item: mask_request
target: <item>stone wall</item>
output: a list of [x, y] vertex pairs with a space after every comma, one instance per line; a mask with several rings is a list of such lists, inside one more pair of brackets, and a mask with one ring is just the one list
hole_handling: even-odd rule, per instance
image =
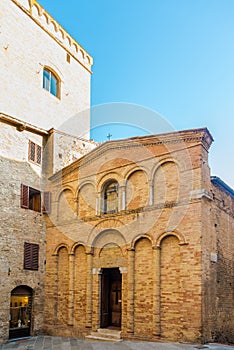
[[[41, 190], [40, 178], [38, 174], [38, 166], [31, 164], [27, 161], [28, 147], [27, 149], [28, 138], [39, 141], [37, 136], [27, 133], [23, 134], [4, 124], [0, 126], [5, 135], [4, 142], [1, 146], [0, 169], [1, 174], [0, 185], [0, 233], [1, 237], [0, 244], [0, 278], [2, 303], [0, 313], [0, 342], [7, 340], [9, 335], [9, 325], [10, 303], [11, 292], [15, 287], [23, 285], [30, 287], [33, 291], [33, 309], [31, 334], [40, 334], [42, 331], [44, 303], [45, 258], [45, 251], [46, 239], [45, 234], [46, 228], [44, 219], [41, 213], [27, 209], [23, 209], [20, 204], [21, 198], [21, 184], [23, 183], [36, 189]], [[24, 270], [24, 242], [39, 244], [39, 266], [38, 271]], [[13, 155], [7, 158], [7, 153]]]

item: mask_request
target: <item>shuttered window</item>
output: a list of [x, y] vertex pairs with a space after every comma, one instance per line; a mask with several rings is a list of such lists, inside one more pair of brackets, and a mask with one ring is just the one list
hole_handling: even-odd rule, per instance
[[[25, 209], [30, 209], [39, 212], [41, 212], [41, 208], [43, 213], [45, 213], [49, 214], [51, 211], [51, 194], [50, 192], [46, 192], [42, 193], [40, 191], [23, 184], [21, 184], [21, 207]], [[43, 199], [43, 204], [41, 202], [42, 199]], [[44, 198], [40, 198], [42, 197], [42, 194]]]
[[39, 260], [39, 245], [37, 244], [29, 243], [25, 242], [24, 245], [24, 269], [33, 270], [38, 270]]
[[51, 192], [44, 192], [43, 197], [43, 213], [48, 214], [51, 212]]
[[42, 150], [41, 146], [40, 146], [33, 142], [29, 140], [28, 158], [29, 160], [30, 161], [37, 164], [41, 164], [42, 154]]
[[21, 184], [21, 207], [24, 208], [29, 209], [29, 186], [28, 186]]

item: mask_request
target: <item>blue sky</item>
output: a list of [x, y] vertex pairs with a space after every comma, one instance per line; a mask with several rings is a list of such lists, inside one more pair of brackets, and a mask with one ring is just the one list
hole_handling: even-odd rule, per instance
[[[234, 187], [233, 137], [234, 133], [234, 0], [98, 0], [81, 1], [77, 0], [39, 0], [40, 4], [90, 53], [94, 59], [92, 82], [92, 106], [114, 103], [139, 105], [154, 112], [166, 121], [165, 126], [177, 130], [207, 126], [215, 140], [210, 152], [210, 162], [213, 175], [219, 176], [231, 186]], [[105, 126], [100, 113], [93, 113], [91, 137], [99, 141], [105, 141], [108, 133], [112, 134], [112, 139], [145, 134], [149, 131], [157, 133], [157, 128], [145, 127], [139, 116], [133, 122], [132, 118], [118, 121], [110, 118]]]

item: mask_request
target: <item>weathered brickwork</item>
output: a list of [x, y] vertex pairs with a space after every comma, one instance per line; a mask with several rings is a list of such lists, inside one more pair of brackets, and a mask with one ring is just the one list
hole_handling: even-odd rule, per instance
[[[1, 7], [1, 66], [2, 86], [0, 106], [0, 171], [0, 275], [1, 281], [0, 342], [6, 342], [10, 334], [24, 331], [23, 315], [27, 310], [24, 305], [16, 305], [19, 291], [30, 292], [30, 305], [32, 312], [29, 335], [45, 334], [84, 337], [101, 328], [118, 327], [124, 339], [168, 340], [191, 342], [221, 341], [234, 343], [234, 293], [234, 242], [234, 192], [218, 178], [210, 178], [208, 151], [213, 139], [206, 128], [106, 142], [100, 146], [89, 140], [90, 118], [90, 79], [92, 58], [36, 1], [22, 0], [1, 0]], [[25, 269], [25, 242], [39, 246], [39, 269]], [[55, 74], [60, 84], [59, 94], [55, 96], [42, 87], [44, 67]], [[35, 211], [36, 196], [46, 190], [52, 193], [51, 212]], [[29, 157], [30, 141], [42, 149], [42, 164], [38, 164]], [[31, 195], [31, 209], [21, 207], [25, 193], [21, 193], [21, 183], [35, 190]], [[8, 319], [13, 307], [14, 324]]]
[[138, 240], [135, 247], [135, 256], [134, 273], [135, 279], [134, 302], [134, 307], [135, 311], [134, 314], [135, 334], [139, 336], [144, 336], [151, 335], [153, 330], [153, 281], [152, 276], [154, 269], [152, 262], [153, 258], [152, 244], [148, 239], [144, 238]]
[[[214, 262], [210, 260], [217, 242], [214, 236], [214, 218], [207, 213], [212, 209], [221, 218], [212, 189], [208, 164], [208, 149], [212, 140], [205, 128], [186, 132], [108, 142], [53, 176], [50, 180], [54, 198], [52, 211], [47, 224], [47, 254], [48, 268], [46, 294], [46, 300], [50, 299], [50, 306], [46, 308], [46, 318], [53, 327], [47, 326], [46, 331], [61, 335], [61, 328], [54, 325], [55, 321], [51, 310], [57, 307], [57, 297], [51, 291], [51, 285], [56, 285], [57, 278], [53, 268], [56, 264], [56, 252], [59, 247], [66, 247], [69, 257], [73, 262], [74, 246], [81, 245], [85, 257], [69, 265], [69, 289], [66, 294], [69, 307], [68, 321], [63, 324], [62, 332], [84, 336], [104, 326], [102, 308], [105, 303], [102, 290], [104, 277], [108, 272], [118, 269], [121, 276], [121, 336], [130, 339], [162, 339], [182, 341], [202, 341], [219, 339], [217, 324], [222, 324], [225, 341], [231, 341], [231, 314], [228, 325], [222, 317], [222, 313], [214, 302], [213, 292], [208, 291], [208, 285], [215, 284], [217, 289], [218, 282], [211, 279]], [[104, 213], [103, 200], [105, 184], [110, 180], [118, 182], [118, 211], [113, 213]], [[74, 216], [67, 221], [63, 221], [63, 213], [56, 215], [60, 207]], [[84, 309], [79, 324], [75, 321], [81, 298]], [[233, 233], [233, 226], [229, 231], [229, 240], [222, 243], [224, 247], [230, 246], [230, 238]], [[222, 272], [225, 264], [221, 264], [219, 275], [225, 285], [226, 283]], [[80, 277], [86, 284], [86, 290], [82, 282], [80, 291], [77, 282]], [[227, 286], [228, 305], [232, 296], [231, 290]], [[74, 273], [78, 268], [80, 272], [79, 276]], [[61, 200], [67, 194], [68, 200]], [[209, 305], [215, 308], [210, 311]], [[51, 297], [54, 303], [52, 308]]]
[[[203, 323], [203, 327], [207, 333], [207, 337], [212, 337], [215, 341], [226, 342], [234, 342], [234, 312], [233, 307], [234, 287], [234, 263], [233, 259], [234, 245], [233, 241], [234, 223], [234, 192], [221, 181], [217, 178], [212, 178], [211, 188], [212, 200], [204, 206], [204, 214], [207, 218], [204, 229], [209, 240], [203, 238], [203, 256], [205, 271], [203, 278], [204, 288], [204, 304], [203, 306], [205, 311]], [[212, 306], [208, 309], [208, 305]]]

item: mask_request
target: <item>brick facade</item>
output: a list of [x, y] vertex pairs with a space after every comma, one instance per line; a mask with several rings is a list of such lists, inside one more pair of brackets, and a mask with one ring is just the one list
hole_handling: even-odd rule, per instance
[[[233, 341], [232, 324], [233, 315], [230, 306], [232, 302], [233, 260], [229, 252], [233, 251], [231, 236], [233, 232], [233, 193], [220, 187], [218, 191], [214, 182], [210, 180], [210, 173], [208, 163], [208, 151], [212, 138], [206, 129], [195, 130], [108, 142], [96, 148], [93, 152], [57, 173], [50, 179], [53, 196], [53, 209], [47, 223], [47, 269], [45, 299], [51, 302], [45, 310], [46, 320], [45, 331], [53, 334], [86, 335], [102, 326], [103, 293], [102, 288], [103, 274], [119, 269], [122, 281], [121, 318], [120, 330], [123, 338], [134, 339], [169, 340], [199, 342], [218, 340]], [[69, 262], [69, 287], [66, 291], [67, 319], [63, 324], [57, 323], [51, 310], [59, 308], [56, 294], [59, 272], [57, 262], [63, 250], [66, 252], [65, 272]], [[103, 203], [105, 186], [111, 181], [118, 182], [118, 210], [113, 213], [105, 213]], [[226, 196], [223, 205], [228, 208], [221, 213], [219, 196]], [[221, 238], [217, 239], [217, 226], [222, 227]], [[228, 278], [225, 297], [221, 292]], [[80, 249], [80, 258], [76, 260], [76, 249]], [[64, 212], [69, 213], [69, 220], [65, 220]], [[79, 323], [76, 321], [81, 308]], [[229, 278], [223, 275], [224, 269]], [[217, 254], [217, 262], [213, 260]]]
[[[92, 58], [36, 1], [22, 0], [2, 0], [1, 65], [2, 86], [0, 106], [0, 235], [0, 274], [1, 282], [0, 342], [6, 342], [11, 334], [22, 336], [28, 325], [29, 335], [45, 334], [84, 337], [101, 328], [118, 327], [124, 339], [169, 340], [195, 342], [217, 341], [234, 342], [233, 285], [234, 192], [220, 178], [210, 177], [208, 151], [213, 138], [207, 129], [197, 129], [107, 142], [99, 146], [88, 139], [90, 124], [90, 78]], [[60, 79], [60, 95], [56, 97], [42, 87], [43, 67], [49, 67]], [[42, 199], [44, 191], [52, 194], [51, 211], [44, 212]], [[30, 143], [41, 151], [41, 164], [37, 163], [35, 155], [30, 157]], [[25, 253], [25, 243], [39, 251], [39, 260], [30, 252]], [[21, 192], [22, 183], [26, 186], [26, 192]], [[41, 204], [37, 200], [41, 194]]]

